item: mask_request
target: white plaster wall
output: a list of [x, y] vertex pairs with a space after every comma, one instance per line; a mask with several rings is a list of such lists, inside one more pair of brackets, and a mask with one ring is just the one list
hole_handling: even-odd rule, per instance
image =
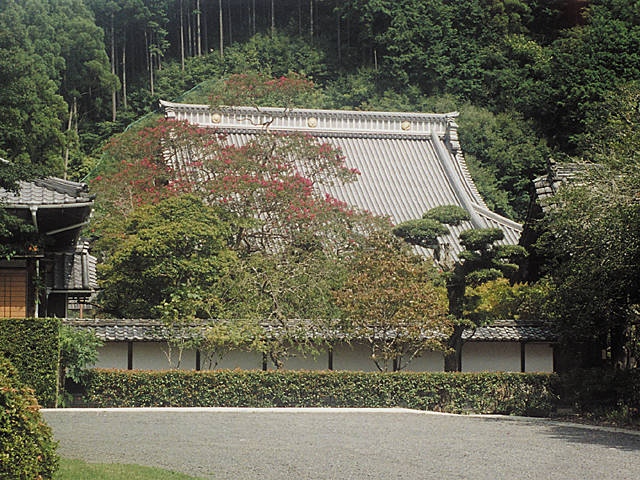
[[553, 346], [547, 343], [527, 343], [525, 346], [525, 372], [553, 372]]
[[419, 357], [414, 358], [403, 371], [420, 372], [442, 372], [444, 369], [444, 358], [442, 352], [433, 352], [429, 351], [424, 353]]
[[98, 357], [97, 362], [93, 366], [98, 368], [117, 369], [127, 369], [128, 365], [128, 346], [126, 342], [111, 342], [105, 343], [98, 350]]
[[467, 372], [473, 372], [490, 371], [495, 372], [500, 371], [521, 372], [521, 358], [520, 343], [514, 342], [467, 342], [463, 345], [462, 354], [462, 371]]
[[333, 370], [339, 370], [364, 371], [366, 372], [379, 371], [371, 358], [371, 353], [368, 344], [355, 342], [350, 345], [346, 344], [340, 344], [334, 347], [333, 362]]
[[[520, 344], [516, 342], [468, 342], [463, 345], [462, 358], [462, 369], [467, 372], [488, 371], [520, 371]], [[339, 344], [334, 348], [333, 359], [333, 370], [376, 372], [377, 368], [371, 358], [368, 344], [356, 342], [352, 344]], [[173, 366], [168, 362], [166, 354], [168, 344], [157, 342], [133, 342], [133, 369], [164, 370], [175, 367], [175, 356]], [[545, 343], [532, 343], [525, 346], [525, 366], [527, 372], [553, 372], [553, 347]], [[99, 350], [95, 367], [106, 368], [127, 369], [127, 342], [107, 342]], [[253, 370], [262, 368], [262, 354], [254, 352], [235, 351], [228, 353], [218, 365], [216, 369], [232, 369]], [[328, 370], [328, 353], [323, 351], [315, 357], [299, 355], [286, 359], [284, 368], [288, 370]], [[444, 370], [444, 360], [441, 352], [425, 352], [422, 356], [414, 359], [404, 370], [409, 371], [427, 371], [440, 372]], [[196, 369], [196, 352], [192, 350], [183, 351], [180, 368], [185, 370]], [[204, 355], [200, 358], [202, 370], [210, 368]], [[275, 368], [269, 360], [269, 369]]]
[[[328, 358], [328, 353], [326, 349], [318, 352], [315, 356], [307, 354], [305, 355], [294, 351], [294, 356], [287, 358], [284, 363], [284, 370], [309, 370], [313, 371], [324, 370], [328, 370], [329, 359]], [[270, 361], [269, 368], [274, 368]]]
[[[152, 370], [163, 370], [177, 368], [177, 365], [179, 353], [177, 349], [173, 346], [171, 353], [172, 362], [170, 364], [167, 355], [169, 348], [167, 342], [133, 342], [133, 369]], [[196, 366], [196, 359], [195, 350], [184, 350], [182, 354], [179, 368], [183, 370], [194, 370]]]

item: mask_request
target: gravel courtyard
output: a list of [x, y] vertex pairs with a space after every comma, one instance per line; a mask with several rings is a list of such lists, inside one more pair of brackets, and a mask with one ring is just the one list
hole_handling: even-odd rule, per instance
[[131, 463], [160, 467], [208, 479], [274, 480], [293, 479], [556, 479], [640, 479], [640, 435], [636, 433], [567, 424], [538, 419], [444, 415], [398, 409], [387, 410], [333, 409], [62, 409], [42, 411], [60, 444], [59, 453], [64, 457], [104, 463]]

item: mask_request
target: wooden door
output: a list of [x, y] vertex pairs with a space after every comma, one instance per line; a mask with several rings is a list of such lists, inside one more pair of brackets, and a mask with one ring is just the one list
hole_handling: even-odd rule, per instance
[[27, 314], [27, 269], [18, 269], [2, 268], [0, 271], [0, 317], [13, 318], [25, 318]]

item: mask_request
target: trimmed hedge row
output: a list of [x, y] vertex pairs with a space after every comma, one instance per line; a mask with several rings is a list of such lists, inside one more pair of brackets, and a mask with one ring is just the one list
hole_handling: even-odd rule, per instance
[[224, 407], [399, 407], [455, 413], [472, 413], [547, 416], [553, 411], [556, 399], [551, 390], [555, 375], [543, 374], [496, 373], [374, 373], [352, 372], [265, 371], [132, 371], [95, 369], [91, 371], [85, 383], [85, 400], [89, 405], [101, 407], [147, 407], [158, 406], [193, 407], [197, 406]]
[[556, 390], [562, 401], [573, 408], [580, 414], [592, 414], [598, 416], [606, 415], [616, 411], [625, 410], [630, 420], [640, 419], [640, 368], [628, 370], [602, 369], [589, 369], [575, 370], [560, 377]]
[[60, 354], [60, 348], [59, 341], [61, 324], [59, 319], [29, 318], [31, 319], [0, 319], [0, 353], [12, 363], [18, 372], [19, 378], [22, 383], [34, 389], [38, 401], [44, 406], [50, 407], [55, 406], [58, 391], [58, 366]]
[[46, 425], [39, 411], [37, 402], [31, 389], [24, 387], [18, 379], [18, 372], [9, 362], [0, 356], [0, 478], [18, 480], [51, 479], [58, 467], [58, 457], [56, 453], [57, 444], [54, 440], [51, 429]]

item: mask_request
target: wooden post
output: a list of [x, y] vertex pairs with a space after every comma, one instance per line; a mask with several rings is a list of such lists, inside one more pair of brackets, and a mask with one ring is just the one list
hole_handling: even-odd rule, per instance
[[129, 370], [133, 370], [133, 342], [129, 340], [128, 344], [127, 361], [127, 369]]

